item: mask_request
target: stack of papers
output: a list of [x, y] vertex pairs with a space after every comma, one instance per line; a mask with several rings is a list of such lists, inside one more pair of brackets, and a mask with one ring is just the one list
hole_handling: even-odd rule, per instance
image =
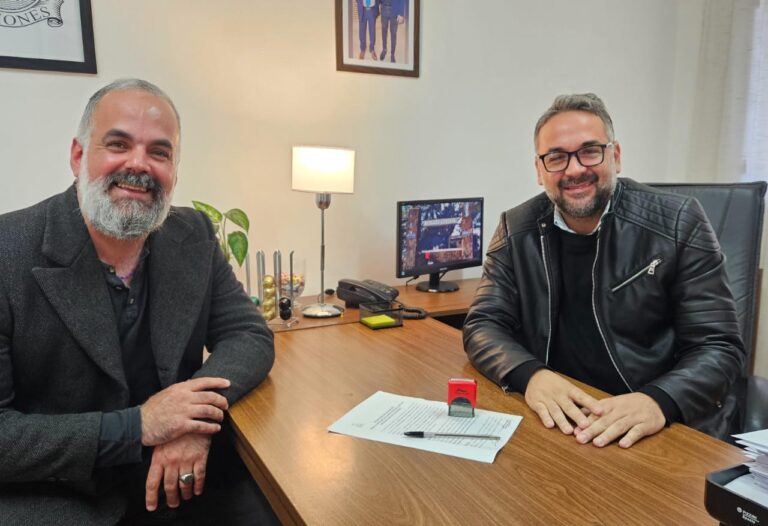
[[[379, 391], [355, 407], [328, 428], [330, 432], [469, 459], [492, 464], [500, 449], [506, 444], [522, 420], [520, 416], [477, 409], [473, 418], [449, 417], [447, 403], [403, 396]], [[452, 437], [418, 438], [404, 436], [408, 431], [482, 435], [494, 435], [495, 440]]]
[[[768, 505], [768, 429], [736, 435], [736, 443], [745, 447], [744, 453], [749, 458], [745, 465], [750, 469], [750, 475], [737, 479], [727, 486], [728, 489], [738, 489], [739, 493], [762, 505]], [[740, 481], [735, 488], [729, 487], [736, 481]]]

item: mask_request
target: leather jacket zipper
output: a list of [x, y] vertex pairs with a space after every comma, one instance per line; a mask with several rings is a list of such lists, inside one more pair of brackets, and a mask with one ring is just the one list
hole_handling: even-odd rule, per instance
[[[596, 305], [596, 267], [599, 255], [600, 243], [600, 233], [598, 232], [595, 255], [595, 259], [593, 263], [592, 276], [592, 305], [593, 313], [597, 327], [610, 359], [614, 367], [618, 373], [621, 379], [627, 387], [630, 393], [634, 391], [618, 367], [604, 334], [597, 314]], [[655, 271], [655, 266], [653, 261], [643, 272], [652, 270]]]
[[545, 244], [545, 237], [542, 233], [540, 236], [542, 251], [542, 257], [546, 279], [548, 292], [548, 315], [549, 323], [545, 359], [545, 365], [548, 365], [548, 360], [549, 356], [552, 332], [552, 292], [548, 266], [547, 261], [547, 254]]
[[642, 276], [642, 275], [647, 274], [653, 276], [655, 273], [656, 267], [662, 263], [664, 259], [656, 257], [652, 260], [649, 265], [639, 271], [618, 285], [612, 288], [611, 291], [615, 292], [623, 288]]

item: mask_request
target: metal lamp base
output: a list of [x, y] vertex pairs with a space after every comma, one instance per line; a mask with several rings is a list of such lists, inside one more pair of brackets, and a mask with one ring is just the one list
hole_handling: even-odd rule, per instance
[[303, 316], [313, 318], [326, 318], [339, 316], [344, 312], [344, 308], [336, 305], [321, 303], [304, 306], [301, 310]]

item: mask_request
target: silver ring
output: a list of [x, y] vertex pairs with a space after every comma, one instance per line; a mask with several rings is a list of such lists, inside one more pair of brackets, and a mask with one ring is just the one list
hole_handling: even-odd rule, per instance
[[187, 473], [179, 476], [179, 480], [182, 484], [189, 485], [193, 483], [194, 481], [194, 474], [192, 473]]

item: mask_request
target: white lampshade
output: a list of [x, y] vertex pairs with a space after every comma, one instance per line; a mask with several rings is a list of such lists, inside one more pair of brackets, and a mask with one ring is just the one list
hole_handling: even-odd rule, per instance
[[317, 193], [332, 193], [349, 194], [354, 192], [354, 167], [355, 151], [341, 148], [297, 146], [293, 148], [292, 165], [292, 190]]

